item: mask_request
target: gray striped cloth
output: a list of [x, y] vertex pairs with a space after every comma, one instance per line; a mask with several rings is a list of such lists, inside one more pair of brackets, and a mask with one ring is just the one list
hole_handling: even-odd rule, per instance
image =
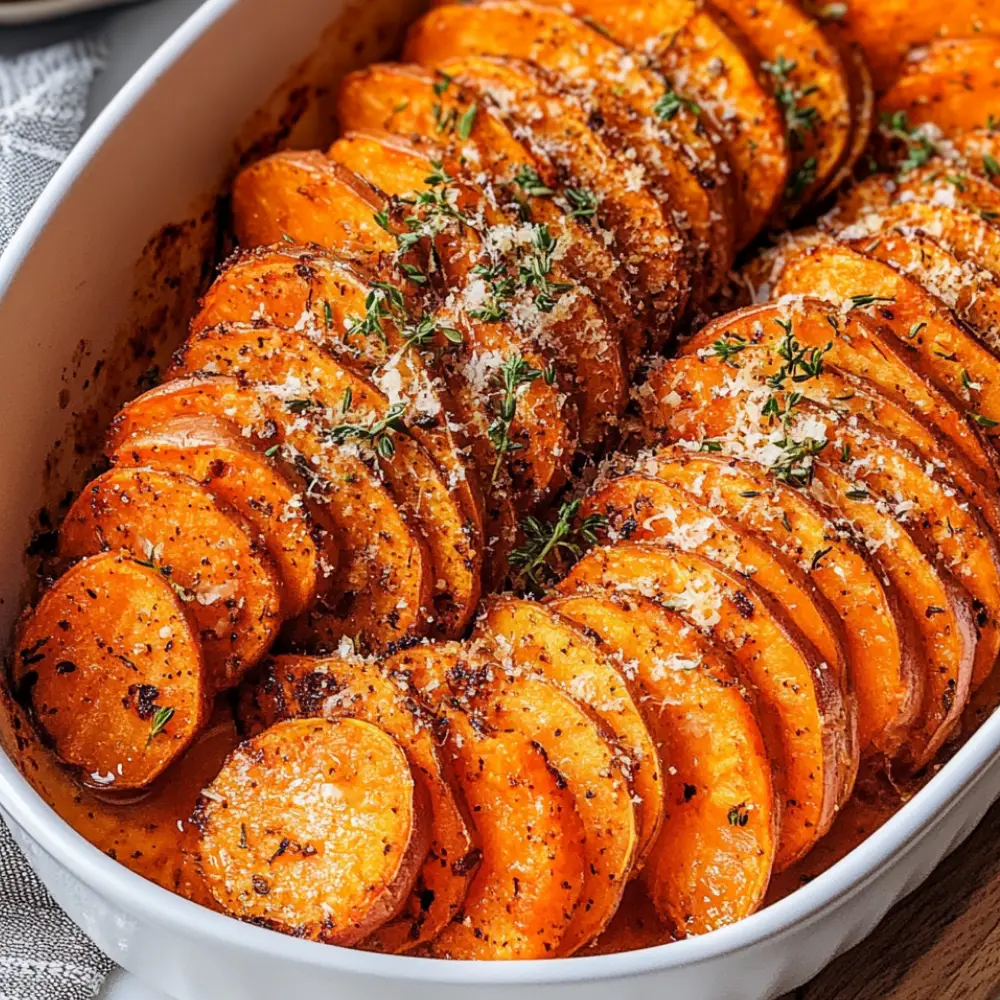
[[[103, 65], [103, 48], [95, 42], [80, 41], [62, 44], [7, 60], [0, 58], [0, 251], [7, 245], [17, 226], [80, 135], [91, 81]], [[0, 1000], [88, 1000], [96, 995], [112, 965], [59, 909], [32, 872], [0, 820]]]

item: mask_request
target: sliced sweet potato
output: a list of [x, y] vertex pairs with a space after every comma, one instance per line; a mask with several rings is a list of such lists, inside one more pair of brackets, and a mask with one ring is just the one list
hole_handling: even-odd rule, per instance
[[579, 901], [556, 949], [557, 956], [572, 955], [602, 931], [618, 908], [625, 887], [631, 875], [637, 844], [636, 814], [627, 763], [622, 760], [621, 751], [594, 719], [571, 696], [539, 676], [509, 672], [502, 668], [465, 675], [455, 671], [447, 676], [448, 690], [474, 710], [484, 714], [495, 728], [519, 733], [542, 751], [547, 761], [564, 780], [573, 797], [582, 828], [583, 880]]
[[263, 662], [258, 683], [243, 690], [241, 721], [246, 732], [252, 736], [283, 719], [296, 717], [357, 718], [372, 723], [396, 739], [406, 754], [415, 777], [427, 793], [431, 814], [431, 841], [413, 888], [400, 913], [364, 942], [364, 946], [392, 953], [412, 950], [435, 937], [460, 909], [479, 856], [461, 807], [450, 787], [436, 748], [435, 719], [411, 694], [405, 682], [395, 682], [377, 666], [362, 660], [342, 657], [320, 659], [295, 656], [277, 656]]
[[[1000, 420], [1000, 361], [960, 325], [942, 302], [931, 295], [915, 281], [874, 257], [867, 256], [842, 243], [824, 243], [788, 256], [772, 288], [773, 295], [813, 294], [843, 307], [868, 312], [881, 325], [892, 332], [905, 349], [905, 357], [918, 370], [959, 399], [968, 398], [968, 383], [978, 386], [970, 413], [988, 437], [992, 428], [990, 421]], [[841, 234], [846, 237], [862, 238], [852, 227]], [[919, 206], [912, 203], [902, 206], [908, 211]], [[936, 213], [944, 208], [923, 206]]]
[[774, 861], [778, 824], [772, 789], [770, 760], [747, 692], [740, 683], [730, 657], [688, 626], [678, 614], [630, 594], [617, 593], [609, 596], [584, 594], [555, 600], [552, 607], [596, 634], [604, 646], [634, 671], [644, 717], [659, 751], [666, 778], [663, 794], [666, 810], [664, 823], [642, 877], [657, 911], [676, 937], [707, 932], [752, 913], [762, 900]]
[[784, 110], [792, 161], [781, 218], [790, 219], [824, 189], [848, 154], [851, 138], [851, 97], [848, 80], [837, 47], [826, 37], [819, 24], [791, 0], [716, 0], [715, 5], [730, 18], [765, 60], [764, 66], [771, 75], [775, 95]]
[[443, 60], [437, 68], [460, 86], [479, 95], [478, 104], [495, 108], [517, 137], [539, 158], [549, 159], [567, 179], [566, 206], [571, 212], [590, 213], [602, 231], [612, 235], [616, 252], [637, 285], [636, 300], [649, 302], [656, 319], [644, 342], [655, 349], [665, 344], [688, 304], [692, 286], [692, 260], [682, 236], [683, 227], [642, 183], [635, 183], [643, 171], [619, 149], [589, 127], [587, 106], [580, 98], [560, 87], [558, 79], [522, 60], [469, 54]]
[[243, 377], [288, 401], [289, 389], [300, 403], [292, 408], [309, 426], [321, 451], [343, 453], [358, 465], [375, 464], [409, 519], [419, 528], [428, 546], [435, 572], [434, 629], [442, 634], [457, 635], [472, 616], [479, 596], [482, 550], [471, 540], [466, 520], [436, 465], [405, 429], [400, 408], [392, 406], [374, 384], [350, 368], [329, 349], [320, 348], [304, 335], [272, 327], [228, 325], [207, 329], [189, 339], [179, 353], [170, 375], [210, 372]]
[[[387, 247], [388, 235], [376, 222], [374, 215], [383, 209], [383, 199], [359, 177], [333, 164], [319, 151], [288, 150], [272, 154], [243, 169], [234, 180], [231, 195], [233, 226], [239, 244], [245, 248], [289, 242], [334, 247], [352, 247], [375, 254]], [[352, 210], [348, 214], [339, 202], [342, 198]]]
[[133, 558], [160, 572], [175, 591], [198, 634], [204, 658], [207, 689], [214, 693], [232, 687], [267, 652], [280, 626], [280, 583], [270, 557], [257, 545], [234, 513], [219, 508], [211, 494], [192, 479], [149, 468], [114, 468], [86, 486], [68, 512], [60, 529], [60, 556], [69, 560], [109, 550], [128, 550]]
[[[983, 518], [946, 473], [937, 469], [932, 457], [919, 456], [908, 441], [888, 435], [858, 414], [843, 415], [834, 410], [774, 390], [762, 381], [757, 389], [749, 388], [723, 400], [701, 399], [697, 408], [676, 415], [674, 438], [719, 439], [723, 451], [748, 459], [798, 487], [820, 481], [829, 497], [844, 490], [849, 499], [878, 504], [880, 499], [914, 537], [933, 546], [937, 560], [960, 581], [976, 602], [978, 638], [972, 684], [977, 688], [992, 671], [1000, 653], [1000, 559], [995, 538]], [[968, 677], [958, 672], [952, 686], [956, 700], [963, 703], [968, 693]], [[782, 415], [779, 423], [768, 410], [773, 399]], [[803, 456], [796, 444], [816, 442]], [[837, 479], [826, 477], [831, 468]]]
[[280, 385], [262, 393], [234, 377], [196, 376], [169, 382], [138, 397], [120, 411], [109, 432], [106, 450], [112, 454], [147, 428], [180, 416], [210, 417], [229, 422], [240, 435], [302, 479], [302, 493], [322, 530], [328, 534], [341, 561], [324, 566], [319, 599], [308, 615], [292, 623], [299, 642], [311, 649], [336, 649], [342, 636], [352, 636], [364, 651], [388, 644], [410, 634], [424, 634], [434, 578], [430, 556], [421, 535], [405, 521], [394, 498], [363, 462], [345, 455], [341, 449], [330, 449], [306, 427], [301, 427], [293, 388], [287, 401], [279, 394]]
[[[145, 467], [162, 472], [181, 474], [203, 485], [219, 503], [236, 512], [273, 559], [282, 584], [281, 614], [288, 619], [302, 613], [312, 605], [317, 595], [321, 556], [316, 539], [316, 530], [301, 495], [279, 470], [224, 422], [215, 419], [179, 417], [148, 428], [128, 440], [108, 457], [116, 467]], [[322, 556], [336, 555], [328, 545]]]
[[[897, 230], [893, 229], [874, 238], [847, 241], [852, 248], [878, 259], [911, 278], [946, 305], [992, 353], [1000, 352], [1000, 284], [994, 274], [970, 260], [961, 260], [943, 246], [917, 230]], [[966, 386], [965, 398], [972, 399], [972, 391]]]
[[[824, 362], [871, 381], [882, 395], [901, 406], [910, 407], [953, 442], [992, 489], [1000, 489], [996, 453], [985, 438], [985, 426], [966, 412], [959, 399], [909, 364], [910, 352], [886, 326], [882, 315], [877, 323], [857, 309], [847, 312], [813, 297], [788, 295], [780, 301], [737, 310], [707, 325], [681, 347], [681, 353], [707, 355], [717, 353], [716, 342], [738, 347], [740, 342], [774, 347], [787, 336], [786, 323], [793, 322], [794, 335], [803, 347], [825, 351]], [[780, 247], [773, 261], [763, 261], [760, 273], [744, 274], [756, 298], [767, 299], [784, 266], [786, 249]]]
[[[886, 569], [878, 557], [880, 540], [895, 535], [869, 533], [871, 553], [859, 548], [839, 532], [832, 520], [836, 513], [748, 465], [712, 453], [698, 454], [666, 451], [642, 463], [641, 470], [691, 494], [698, 501], [763, 535], [774, 547], [796, 561], [835, 608], [844, 625], [852, 667], [862, 663], [865, 669], [852, 675], [866, 732], [874, 729], [873, 746], [887, 753], [894, 753], [906, 737], [920, 710], [923, 685], [923, 654], [908, 605], [881, 581]], [[934, 635], [939, 623], [934, 616], [926, 618]], [[927, 577], [933, 582], [937, 577], [928, 563]], [[952, 635], [950, 617], [944, 635]], [[921, 618], [927, 604], [918, 605]]]
[[992, 183], [996, 186], [998, 179], [993, 164], [1000, 162], [1000, 135], [995, 128], [986, 127], [973, 129], [954, 136], [949, 140], [951, 153], [960, 168]]
[[193, 334], [222, 322], [261, 323], [302, 330], [319, 343], [340, 346], [347, 343], [352, 358], [394, 403], [404, 403], [410, 435], [434, 458], [467, 519], [474, 546], [482, 546], [483, 500], [480, 482], [466, 454], [466, 437], [460, 433], [455, 407], [432, 353], [414, 339], [420, 321], [399, 309], [397, 315], [381, 317], [380, 331], [351, 333], [367, 314], [366, 300], [379, 290], [377, 275], [357, 263], [343, 259], [328, 251], [284, 246], [242, 253], [230, 262], [204, 297], [201, 310], [190, 325]]
[[656, 839], [662, 820], [662, 798], [663, 778], [658, 757], [637, 705], [630, 693], [627, 678], [611, 663], [595, 643], [570, 622], [544, 605], [511, 597], [499, 597], [484, 609], [476, 634], [494, 644], [502, 664], [510, 670], [538, 676], [562, 688], [600, 720], [627, 761], [627, 773], [634, 789], [638, 816], [638, 838], [633, 867], [638, 872]]
[[848, 637], [835, 610], [804, 571], [798, 565], [754, 533], [692, 498], [690, 494], [655, 477], [635, 474], [617, 477], [594, 488], [584, 501], [580, 517], [598, 514], [605, 523], [598, 536], [613, 544], [619, 540], [663, 544], [701, 553], [736, 573], [748, 576], [793, 616], [798, 626], [815, 646], [839, 685], [849, 718], [848, 740], [860, 738], [865, 746], [872, 735], [863, 728], [856, 734], [857, 710], [848, 661]]
[[[463, 334], [462, 347], [450, 385], [457, 403], [464, 406], [464, 418], [485, 410], [485, 425], [496, 419], [502, 406], [502, 365], [513, 366], [522, 362], [534, 373], [555, 372], [554, 381], [560, 380], [549, 353], [538, 342], [492, 312], [487, 315], [489, 285], [474, 270], [482, 261], [482, 241], [477, 231], [466, 225], [452, 224], [431, 206], [406, 214], [417, 228], [433, 235], [434, 245], [451, 296], [436, 316], [439, 326], [455, 327]], [[575, 409], [559, 387], [536, 374], [520, 386], [509, 438], [514, 447], [501, 454], [519, 489], [521, 505], [532, 505], [565, 482], [568, 466], [576, 446]], [[372, 243], [381, 253], [395, 253], [397, 240], [374, 221], [377, 214], [387, 208], [385, 200], [360, 197], [344, 179], [357, 176], [323, 156], [324, 163], [310, 162], [310, 176], [323, 185], [322, 198], [304, 187], [296, 170], [276, 170], [265, 176], [246, 202], [269, 208], [271, 201], [287, 201], [306, 221], [299, 225], [300, 239], [335, 247], [343, 244], [342, 230], [353, 232], [362, 226], [358, 219], [367, 219], [377, 232]], [[435, 189], [447, 202], [457, 192], [462, 209], [474, 206], [477, 200], [457, 178], [443, 176]], [[422, 168], [409, 176], [401, 189], [388, 194], [412, 195], [417, 178], [421, 187], [430, 175]], [[502, 465], [493, 457], [487, 482], [492, 489], [503, 486]], [[273, 241], [280, 241], [280, 232], [270, 231]], [[482, 434], [489, 437], [487, 426], [482, 426]], [[472, 314], [482, 309], [482, 319]]]
[[[1000, 524], [1000, 507], [990, 482], [951, 441], [921, 415], [887, 397], [867, 379], [842, 372], [825, 361], [806, 378], [800, 372], [794, 387], [803, 398], [813, 400], [844, 415], [855, 415], [910, 443], [924, 460], [953, 479], [995, 532]], [[740, 393], [770, 377], [780, 377], [788, 350], [799, 350], [793, 331], [772, 350], [765, 346], [745, 345], [728, 361], [721, 360], [728, 347], [739, 346], [723, 339], [717, 352], [671, 359], [651, 370], [641, 401], [644, 422], [653, 429], [656, 441], [668, 436], [679, 407], [698, 407], [716, 398]]]
[[879, 92], [886, 91], [910, 57], [911, 50], [941, 37], [970, 38], [980, 34], [995, 36], [1000, 35], [1000, 14], [990, 0], [959, 0], [944, 7], [932, 0], [884, 0], [874, 5], [847, 5], [845, 13], [838, 23], [851, 38], [860, 44], [866, 54]]
[[[456, 152], [486, 176], [499, 195], [497, 202], [527, 220], [546, 225], [560, 244], [563, 263], [574, 279], [592, 291], [607, 322], [615, 328], [633, 367], [648, 341], [646, 327], [654, 318], [628, 271], [600, 237], [588, 204], [578, 216], [551, 164], [531, 154], [502, 121], [496, 109], [449, 77], [434, 74], [418, 66], [383, 62], [348, 75], [338, 89], [337, 118], [344, 131], [377, 129], [447, 142], [453, 156]], [[455, 132], [459, 122], [472, 115], [465, 141]]]
[[986, 127], [1000, 115], [1000, 19], [993, 14], [996, 30], [992, 36], [980, 34], [976, 36], [926, 39], [930, 44], [920, 51], [920, 57], [908, 60], [902, 71], [878, 102], [882, 117], [903, 113], [910, 127], [926, 124], [934, 125], [936, 133], [948, 137], [972, 129]]
[[[487, 258], [481, 265], [501, 269], [505, 275], [515, 278], [506, 310], [512, 323], [528, 338], [535, 339], [553, 353], [559, 384], [573, 391], [578, 411], [581, 443], [589, 447], [603, 441], [624, 410], [627, 394], [627, 380], [622, 343], [587, 287], [573, 280], [561, 261], [563, 250], [548, 229], [497, 208], [498, 194], [474, 174], [461, 177], [471, 203], [462, 210], [477, 221]], [[435, 174], [434, 163], [445, 163], [445, 173], [457, 181], [463, 164], [440, 145], [420, 139], [372, 131], [348, 133], [335, 141], [327, 153], [331, 158], [366, 177], [391, 194], [422, 192], [432, 194], [437, 185], [427, 183]]]
[[584, 874], [584, 829], [565, 779], [547, 759], [543, 750], [515, 729], [491, 726], [491, 719], [472, 715], [449, 692], [448, 675], [469, 670], [461, 646], [419, 645], [390, 657], [385, 666], [390, 673], [408, 677], [434, 710], [446, 718], [449, 735], [439, 750], [470, 810], [482, 859], [469, 887], [462, 911], [426, 948], [431, 955], [454, 958], [537, 958], [555, 955], [581, 897]]
[[238, 747], [199, 800], [194, 817], [200, 833], [197, 861], [204, 880], [223, 909], [234, 916], [302, 938], [342, 945], [354, 945], [394, 916], [410, 892], [430, 838], [430, 823], [426, 803], [402, 750], [391, 736], [364, 720], [346, 718], [333, 720], [299, 719], [283, 721]]
[[703, 268], [703, 293], [709, 295], [721, 286], [732, 260], [734, 244], [732, 201], [733, 190], [724, 154], [716, 149], [704, 123], [689, 102], [679, 97], [662, 77], [641, 68], [628, 51], [559, 8], [538, 6], [525, 0], [486, 0], [473, 6], [451, 6], [434, 9], [411, 27], [404, 50], [406, 57], [430, 67], [457, 55], [495, 55], [527, 60], [558, 76], [565, 85], [585, 95], [594, 129], [623, 149], [631, 147], [655, 195], [686, 214], [691, 246]]
[[590, 955], [615, 954], [664, 944], [675, 940], [669, 928], [659, 917], [649, 898], [643, 880], [637, 880], [630, 883], [626, 888], [621, 906], [606, 930], [595, 940], [583, 954]]
[[762, 76], [758, 56], [740, 32], [719, 11], [683, 0], [650, 0], [626, 7], [608, 0], [578, 0], [571, 7], [577, 16], [597, 25], [625, 47], [652, 54], [652, 63], [706, 111], [724, 139], [729, 161], [734, 171], [738, 214], [737, 247], [747, 244], [763, 227], [783, 196], [788, 170], [788, 154], [784, 118], [771, 89]]
[[90, 787], [118, 790], [143, 789], [183, 754], [207, 719], [210, 691], [203, 669], [200, 644], [169, 581], [157, 571], [136, 562], [126, 551], [110, 551], [82, 559], [48, 589], [17, 630], [11, 678], [16, 699], [24, 706], [46, 745]]
[[847, 732], [848, 720], [839, 691], [814, 648], [790, 620], [758, 587], [699, 555], [657, 546], [623, 542], [613, 547], [594, 549], [578, 562], [558, 588], [563, 595], [592, 588], [641, 596], [679, 612], [687, 621], [731, 652], [759, 693], [762, 711], [768, 712], [781, 742], [771, 763], [783, 808], [775, 865], [778, 871], [802, 857], [830, 826], [840, 803], [847, 799], [857, 768], [857, 758], [851, 758]]

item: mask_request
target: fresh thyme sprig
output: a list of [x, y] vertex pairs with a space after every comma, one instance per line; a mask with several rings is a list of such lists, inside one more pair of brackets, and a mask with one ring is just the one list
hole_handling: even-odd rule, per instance
[[598, 199], [596, 193], [586, 188], [566, 187], [563, 193], [570, 207], [569, 216], [576, 218], [590, 218], [596, 214], [598, 207]]
[[550, 197], [555, 193], [553, 189], [545, 185], [536, 170], [528, 164], [523, 164], [514, 176], [514, 181], [528, 197]]
[[783, 389], [785, 380], [790, 378], [793, 383], [801, 383], [817, 377], [822, 373], [824, 356], [833, 348], [833, 341], [828, 342], [823, 348], [809, 348], [802, 345], [794, 336], [792, 322], [784, 320], [774, 320], [785, 332], [776, 350], [783, 361], [782, 366], [766, 380], [769, 387], [776, 389]]
[[522, 286], [535, 291], [534, 304], [542, 312], [552, 312], [559, 297], [572, 289], [573, 284], [569, 282], [552, 282], [549, 277], [553, 266], [553, 258], [559, 241], [553, 237], [546, 225], [537, 225], [535, 229], [532, 250], [521, 263], [519, 267], [519, 281]]
[[797, 63], [793, 60], [787, 60], [782, 54], [775, 61], [763, 63], [763, 68], [775, 78], [775, 96], [784, 113], [790, 144], [793, 149], [802, 149], [804, 145], [803, 132], [816, 132], [819, 117], [817, 108], [811, 105], [803, 104], [804, 99], [817, 92], [819, 88], [815, 85], [797, 88], [791, 79], [791, 74], [797, 69]]
[[815, 156], [810, 156], [792, 173], [786, 186], [785, 195], [786, 199], [793, 202], [798, 200], [815, 181], [817, 176], [818, 163]]
[[697, 117], [701, 113], [701, 108], [696, 102], [680, 94], [671, 88], [667, 90], [658, 98], [653, 107], [653, 115], [661, 122], [672, 120], [684, 108]]
[[360, 335], [367, 337], [375, 336], [383, 345], [387, 346], [388, 341], [383, 324], [383, 320], [390, 320], [401, 326], [405, 324], [405, 303], [402, 291], [396, 286], [386, 281], [375, 281], [365, 299], [365, 316], [361, 318], [352, 318], [349, 322], [347, 332], [349, 336]]
[[150, 731], [147, 737], [146, 746], [148, 747], [157, 736], [161, 734], [175, 713], [174, 707], [161, 707], [156, 709], [152, 719]]
[[516, 289], [514, 279], [507, 274], [507, 267], [503, 261], [493, 264], [478, 264], [473, 267], [471, 273], [475, 276], [483, 279], [489, 289], [487, 296], [481, 305], [469, 310], [470, 317], [485, 322], [500, 322], [508, 319], [509, 313], [505, 303], [512, 298]]
[[904, 143], [908, 153], [899, 166], [899, 176], [904, 175], [925, 164], [933, 157], [936, 151], [934, 145], [918, 126], [910, 127], [905, 110], [890, 113], [886, 112], [881, 115], [881, 124], [883, 133]]
[[726, 333], [712, 344], [711, 349], [714, 355], [726, 363], [731, 364], [734, 357], [747, 348], [748, 344], [742, 336], [734, 334]]
[[510, 439], [511, 427], [516, 415], [518, 399], [521, 391], [539, 378], [545, 376], [548, 382], [548, 375], [530, 365], [522, 356], [515, 354], [504, 360], [495, 374], [493, 380], [502, 391], [498, 414], [488, 428], [488, 436], [496, 451], [497, 455], [491, 479], [491, 486], [496, 484], [505, 456], [513, 452], [523, 449], [524, 445]]
[[549, 560], [554, 557], [573, 562], [579, 559], [586, 546], [597, 543], [599, 530], [606, 525], [606, 519], [596, 512], [577, 522], [581, 501], [575, 500], [561, 505], [555, 522], [547, 523], [530, 516], [522, 520], [520, 526], [525, 539], [525, 544], [512, 550], [509, 557], [511, 565], [519, 571], [514, 581], [515, 586], [526, 586], [537, 594], [556, 580], [559, 574]]
[[[341, 444], [352, 439], [360, 440], [367, 444], [378, 456], [390, 461], [395, 455], [394, 433], [405, 429], [403, 418], [406, 408], [404, 403], [397, 403], [390, 407], [384, 417], [374, 420], [368, 424], [344, 422], [328, 429], [327, 435], [333, 443]], [[341, 408], [342, 415], [346, 416], [352, 408], [352, 395], [349, 389], [345, 393]]]

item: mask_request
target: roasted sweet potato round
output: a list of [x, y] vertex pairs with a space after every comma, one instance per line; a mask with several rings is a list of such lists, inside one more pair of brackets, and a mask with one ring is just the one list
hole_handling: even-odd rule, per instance
[[677, 937], [706, 932], [739, 919], [755, 910], [763, 898], [775, 856], [779, 813], [773, 799], [770, 757], [752, 707], [752, 693], [741, 682], [734, 661], [722, 650], [690, 628], [681, 616], [631, 594], [577, 595], [556, 600], [552, 607], [598, 635], [603, 646], [633, 670], [645, 719], [663, 764], [665, 819], [642, 877], [659, 914]]
[[60, 555], [68, 560], [110, 549], [127, 549], [134, 558], [161, 573], [181, 601], [200, 638], [206, 672], [206, 686], [214, 693], [232, 687], [266, 653], [280, 626], [280, 582], [269, 555], [257, 545], [233, 513], [222, 510], [210, 494], [192, 479], [144, 468], [114, 468], [88, 484], [68, 512], [60, 530]]
[[79, 561], [48, 590], [17, 630], [12, 677], [16, 696], [58, 758], [77, 772], [83, 784], [114, 791], [145, 788], [185, 751], [206, 719], [211, 689], [202, 664], [201, 646], [181, 603], [166, 577], [121, 550], [92, 555]]
[[271, 657], [262, 664], [259, 682], [242, 690], [239, 718], [245, 732], [252, 736], [284, 719], [297, 717], [358, 718], [376, 725], [397, 740], [409, 759], [415, 778], [426, 790], [431, 814], [431, 839], [413, 888], [400, 913], [364, 942], [365, 947], [391, 952], [409, 951], [434, 938], [460, 909], [478, 857], [464, 813], [464, 805], [451, 788], [437, 751], [438, 720], [413, 696], [405, 681], [394, 680], [376, 665], [360, 659], [343, 657], [315, 658], [287, 655]]
[[300, 937], [338, 945], [354, 945], [397, 913], [412, 887], [429, 842], [430, 824], [426, 804], [405, 755], [393, 738], [366, 721], [348, 718], [284, 720], [236, 748], [198, 802], [193, 818], [200, 831], [197, 859], [199, 870], [216, 900], [229, 914]]

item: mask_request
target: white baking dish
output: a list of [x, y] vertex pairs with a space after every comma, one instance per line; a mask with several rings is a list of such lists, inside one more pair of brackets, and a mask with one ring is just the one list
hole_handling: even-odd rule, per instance
[[[151, 349], [163, 354], [176, 341], [214, 229], [213, 217], [204, 213], [234, 162], [234, 136], [245, 146], [277, 123], [283, 109], [306, 109], [289, 137], [293, 145], [318, 143], [329, 126], [323, 99], [336, 70], [374, 58], [392, 42], [392, 30], [413, 16], [414, 1], [362, 0], [353, 11], [341, 0], [210, 0], [152, 58], [97, 120], [45, 193], [0, 263], [0, 369], [9, 377], [0, 399], [0, 607], [0, 634], [5, 635], [28, 590], [23, 555], [38, 506], [78, 479], [88, 456], [69, 446], [102, 422], [134, 388], [134, 375], [150, 360], [133, 358], [127, 343], [138, 322]], [[382, 956], [294, 940], [211, 913], [136, 876], [88, 844], [54, 813], [8, 759], [0, 753], [0, 808], [27, 856], [58, 902], [105, 952], [144, 982], [182, 1000], [289, 1000], [334, 995], [344, 999], [406, 996], [415, 1000], [472, 1000], [489, 995], [604, 997], [637, 998], [658, 994], [690, 1000], [770, 997], [794, 988], [868, 933], [894, 902], [917, 886], [948, 851], [968, 835], [1000, 792], [1000, 717], [993, 717], [910, 803], [854, 853], [796, 893], [741, 923], [700, 938], [629, 954], [531, 963], [480, 964]], [[195, 219], [158, 241], [148, 242], [165, 224]], [[72, 414], [92, 408], [92, 422]], [[95, 377], [95, 361], [108, 359]]]

